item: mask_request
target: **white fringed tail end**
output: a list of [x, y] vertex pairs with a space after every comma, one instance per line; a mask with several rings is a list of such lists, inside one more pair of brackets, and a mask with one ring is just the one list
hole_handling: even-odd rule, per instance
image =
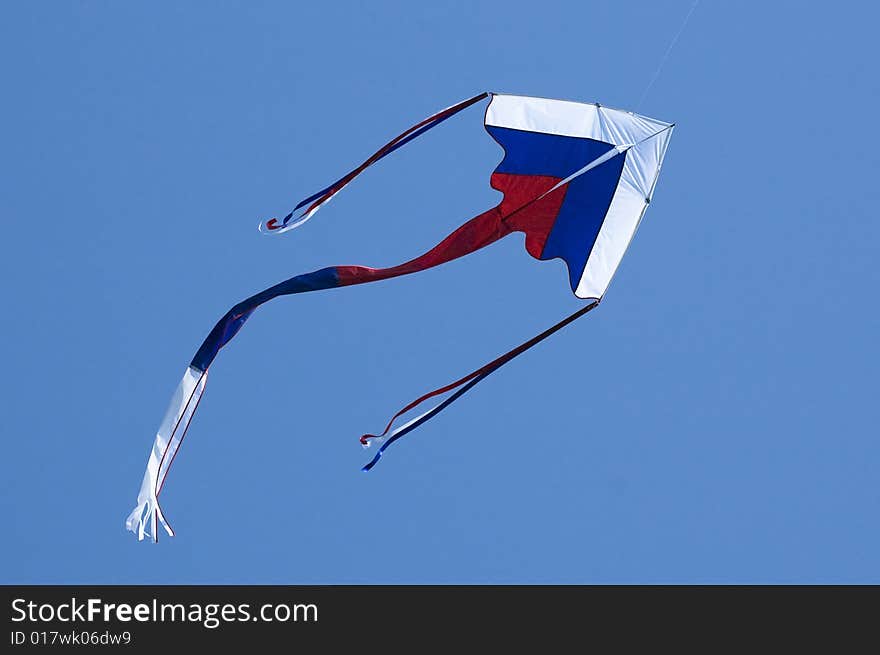
[[[158, 524], [160, 523], [169, 536], [174, 536], [173, 530], [165, 518], [158, 503], [158, 499], [154, 496], [145, 498], [141, 492], [138, 498], [138, 504], [126, 520], [126, 528], [137, 535], [139, 541], [143, 540], [145, 536], [149, 536], [154, 542], [158, 542]], [[152, 525], [148, 528], [148, 523]]]
[[174, 532], [162, 513], [158, 498], [172, 463], [182, 442], [202, 395], [207, 379], [207, 372], [189, 366], [186, 371], [171, 400], [169, 407], [157, 433], [150, 454], [138, 497], [136, 506], [126, 520], [126, 529], [136, 534], [139, 540], [143, 540], [145, 536], [150, 536], [154, 542], [158, 542], [159, 524], [163, 527], [169, 536], [174, 536]]

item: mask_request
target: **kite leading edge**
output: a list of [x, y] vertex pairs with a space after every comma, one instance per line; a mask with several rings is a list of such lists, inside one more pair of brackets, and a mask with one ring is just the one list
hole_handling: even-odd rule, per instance
[[[426, 270], [476, 251], [514, 232], [524, 232], [526, 252], [539, 260], [562, 259], [567, 265], [570, 287], [576, 296], [591, 302], [542, 333], [459, 380], [420, 397], [395, 414], [381, 434], [360, 437], [365, 448], [375, 441], [385, 441], [363, 470], [368, 472], [391, 444], [432, 418], [497, 369], [598, 306], [649, 204], [674, 125], [640, 115], [599, 105], [483, 92], [423, 120], [382, 147], [364, 163], [323, 190], [303, 200], [281, 220], [274, 218], [260, 224], [261, 233], [280, 234], [305, 223], [318, 209], [368, 167], [459, 112], [490, 96], [484, 122], [485, 130], [504, 148], [504, 157], [491, 176], [491, 186], [504, 194], [501, 203], [469, 220], [425, 254], [395, 267], [335, 266], [296, 276], [262, 291], [235, 305], [219, 320], [203, 342], [187, 368], [155, 437], [136, 505], [125, 525], [141, 539], [148, 535], [157, 542], [160, 523], [170, 536], [174, 534], [159, 505], [158, 498], [203, 394], [210, 365], [222, 347], [234, 337], [257, 307], [277, 297], [373, 282]], [[427, 400], [446, 394], [451, 394], [429, 410], [392, 430], [398, 418]]]

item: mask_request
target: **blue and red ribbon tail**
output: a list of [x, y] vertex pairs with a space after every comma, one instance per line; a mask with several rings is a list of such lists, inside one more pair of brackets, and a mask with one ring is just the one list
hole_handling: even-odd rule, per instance
[[[372, 460], [362, 467], [362, 472], [368, 472], [376, 465], [386, 449], [396, 441], [417, 428], [435, 416], [462, 396], [474, 386], [500, 367], [499, 366], [473, 379], [468, 383], [442, 402], [416, 419], [406, 424], [394, 432], [381, 446], [377, 451]], [[372, 438], [380, 438], [370, 435], [365, 435], [365, 437]], [[364, 439], [362, 436], [362, 444]]]
[[[260, 223], [259, 230], [265, 234], [280, 234], [300, 226], [308, 220], [323, 205], [370, 166], [467, 108], [489, 96], [489, 92], [484, 92], [434, 114], [414, 125], [384, 145], [360, 165], [330, 185], [300, 201], [283, 219], [272, 218]], [[294, 220], [294, 213], [302, 209], [303, 213]]]
[[293, 277], [253, 295], [232, 307], [213, 327], [195, 354], [174, 394], [154, 440], [136, 505], [125, 525], [141, 539], [148, 535], [157, 541], [159, 527], [163, 527], [170, 536], [174, 534], [159, 505], [159, 494], [197, 408], [206, 384], [209, 368], [222, 348], [232, 340], [259, 306], [277, 297], [373, 282], [422, 271], [464, 256], [488, 245], [510, 233], [497, 206], [472, 218], [423, 255], [397, 266], [385, 268], [373, 268], [361, 266], [333, 266]]
[[[595, 300], [546, 330], [480, 368], [452, 383], [425, 394], [407, 405], [393, 416], [381, 434], [365, 434], [359, 440], [367, 448], [372, 440], [385, 440], [370, 462], [361, 469], [366, 473], [376, 465], [386, 449], [393, 443], [433, 418], [465, 394], [480, 382], [504, 365], [598, 306], [600, 300]], [[392, 431], [392, 427], [396, 420], [429, 399], [456, 389], [454, 393], [434, 407]]]

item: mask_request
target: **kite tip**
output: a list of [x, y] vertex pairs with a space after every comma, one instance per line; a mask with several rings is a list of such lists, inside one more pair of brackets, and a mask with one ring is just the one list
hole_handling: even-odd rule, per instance
[[263, 234], [270, 234], [274, 231], [282, 227], [281, 225], [278, 225], [278, 219], [274, 217], [269, 219], [258, 223], [258, 231]]
[[381, 457], [382, 454], [381, 449], [370, 462], [365, 465], [361, 468], [361, 472], [367, 473], [372, 469]]
[[152, 542], [158, 543], [160, 525], [167, 532], [168, 536], [173, 537], [175, 533], [165, 518], [159, 505], [157, 497], [153, 496], [139, 497], [138, 504], [128, 517], [125, 524], [126, 529], [134, 533], [139, 541], [144, 541], [145, 537], [149, 537]]
[[290, 212], [282, 219], [275, 217], [262, 221], [258, 224], [258, 230], [264, 234], [281, 234], [296, 228], [300, 226], [309, 220], [319, 207], [316, 207], [309, 211], [303, 214], [297, 219], [292, 221], [294, 211]]
[[364, 449], [368, 449], [372, 446], [374, 441], [380, 441], [380, 442], [384, 440], [384, 435], [364, 434], [359, 439], [361, 445]]

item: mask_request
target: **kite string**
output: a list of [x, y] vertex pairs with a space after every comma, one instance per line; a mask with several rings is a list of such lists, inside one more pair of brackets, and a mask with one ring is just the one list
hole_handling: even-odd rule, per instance
[[637, 112], [640, 110], [641, 106], [660, 74], [671, 53], [685, 29], [691, 16], [699, 3], [699, 0], [694, 0], [678, 31], [671, 41], [657, 68], [641, 96], [635, 110]]

